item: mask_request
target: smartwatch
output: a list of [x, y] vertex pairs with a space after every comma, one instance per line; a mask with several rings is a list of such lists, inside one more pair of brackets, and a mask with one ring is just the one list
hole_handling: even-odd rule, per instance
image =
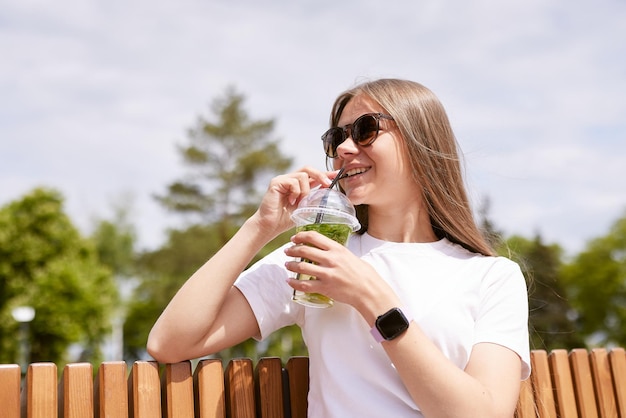
[[372, 335], [377, 342], [388, 341], [395, 339], [407, 330], [411, 321], [413, 320], [405, 309], [406, 314], [399, 308], [395, 307], [377, 318], [375, 322], [375, 326], [370, 331]]

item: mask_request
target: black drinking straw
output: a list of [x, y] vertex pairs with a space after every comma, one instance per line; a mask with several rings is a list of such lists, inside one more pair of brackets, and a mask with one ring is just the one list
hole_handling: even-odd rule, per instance
[[[335, 186], [342, 176], [345, 169], [345, 167], [342, 167], [339, 171], [336, 176], [332, 181], [328, 189], [331, 190]], [[316, 216], [315, 223], [321, 223], [321, 222], [323, 218], [323, 212], [320, 211]], [[326, 207], [328, 198], [328, 193], [327, 193], [322, 200], [321, 203], [320, 207]]]
[[329, 187], [329, 189], [332, 189], [342, 177], [345, 167], [342, 167], [338, 172], [336, 176], [332, 181]]

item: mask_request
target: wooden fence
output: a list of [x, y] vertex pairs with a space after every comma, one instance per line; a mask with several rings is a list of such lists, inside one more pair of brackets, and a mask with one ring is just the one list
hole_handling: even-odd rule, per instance
[[[254, 365], [250, 359], [232, 359], [224, 367], [221, 360], [201, 360], [194, 369], [191, 362], [161, 365], [147, 361], [136, 361], [129, 366], [126, 362], [103, 362], [95, 371], [91, 363], [74, 363], [66, 365], [61, 372], [54, 363], [34, 363], [29, 366], [24, 380], [18, 365], [0, 365], [0, 417], [7, 418], [227, 418], [305, 418], [307, 409], [308, 375], [308, 357], [293, 357], [283, 365], [279, 358], [262, 358]], [[531, 353], [532, 377], [523, 383], [515, 415], [518, 418], [626, 418], [626, 352], [621, 347], [610, 350], [598, 349], [588, 351], [584, 349], [546, 351], [536, 350]]]

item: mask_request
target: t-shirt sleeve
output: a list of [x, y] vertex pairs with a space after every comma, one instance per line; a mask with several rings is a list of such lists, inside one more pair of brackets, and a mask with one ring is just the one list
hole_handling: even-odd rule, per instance
[[475, 343], [488, 342], [502, 345], [516, 352], [522, 360], [522, 379], [526, 379], [530, 374], [530, 355], [528, 325], [528, 294], [525, 279], [518, 265], [510, 260], [503, 258], [498, 258], [486, 276], [481, 289], [481, 302], [475, 329]]
[[242, 273], [234, 284], [246, 298], [255, 316], [259, 326], [260, 332], [259, 340], [263, 340], [274, 331], [286, 326], [299, 323], [303, 313], [299, 305], [291, 301], [293, 289], [286, 282], [290, 274], [284, 265], [288, 258], [284, 253], [284, 248], [290, 244], [286, 245], [274, 251]]

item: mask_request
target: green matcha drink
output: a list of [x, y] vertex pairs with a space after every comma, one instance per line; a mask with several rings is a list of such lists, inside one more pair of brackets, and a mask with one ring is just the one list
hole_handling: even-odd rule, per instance
[[343, 245], [346, 244], [349, 236], [352, 231], [351, 225], [341, 224], [324, 224], [320, 223], [316, 224], [314, 223], [300, 226], [296, 228], [296, 232], [307, 231], [316, 231], [322, 234]]
[[[350, 233], [359, 229], [360, 225], [355, 215], [355, 209], [346, 197], [340, 192], [330, 189], [319, 189], [312, 192], [302, 200], [298, 207], [293, 213], [292, 218], [296, 224], [296, 232], [307, 231], [316, 231], [343, 245], [347, 243]], [[327, 296], [316, 293], [307, 293], [299, 291], [294, 291], [293, 300], [298, 303], [311, 307], [329, 307], [333, 305], [333, 300]], [[302, 280], [317, 280], [312, 275], [298, 274], [295, 279]], [[309, 260], [302, 260], [308, 262]]]
[[[307, 231], [316, 231], [343, 245], [345, 245], [352, 230], [351, 225], [341, 224], [330, 224], [312, 223], [314, 224], [303, 225], [296, 228], [296, 232]], [[316, 306], [332, 306], [333, 302], [331, 298], [318, 293], [311, 293], [297, 292], [294, 293], [294, 301], [305, 302], [309, 307], [311, 303]], [[315, 280], [315, 277], [304, 274], [297, 274], [296, 279], [299, 280]]]

